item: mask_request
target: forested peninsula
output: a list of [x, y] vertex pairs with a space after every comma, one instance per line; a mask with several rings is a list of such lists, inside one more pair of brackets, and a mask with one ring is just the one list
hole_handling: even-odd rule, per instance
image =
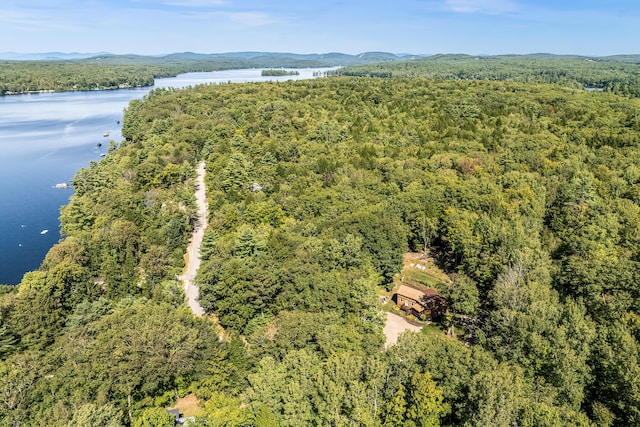
[[[173, 426], [166, 410], [187, 397], [191, 426], [631, 426], [640, 423], [640, 113], [638, 98], [565, 85], [482, 79], [402, 78], [393, 78], [335, 77], [296, 82], [207, 85], [182, 90], [158, 89], [126, 108], [122, 133], [125, 138], [102, 161], [80, 171], [73, 180], [74, 196], [60, 214], [64, 239], [50, 250], [40, 269], [26, 274], [18, 288], [4, 287], [0, 296], [0, 425], [121, 426]], [[450, 312], [416, 332], [403, 333], [396, 344], [385, 349], [383, 299], [400, 283], [407, 253], [424, 255], [447, 277], [432, 283], [448, 301]], [[203, 261], [196, 280], [206, 315], [198, 318], [187, 309], [177, 277], [184, 267], [184, 254], [195, 219], [195, 166], [205, 161], [209, 219], [201, 249]]]
[[261, 75], [264, 76], [294, 76], [299, 75], [299, 72], [295, 70], [273, 69], [265, 69], [261, 71]]

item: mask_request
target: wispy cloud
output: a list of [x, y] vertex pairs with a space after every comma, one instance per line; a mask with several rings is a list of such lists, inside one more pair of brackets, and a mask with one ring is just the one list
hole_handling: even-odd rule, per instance
[[32, 13], [12, 11], [0, 11], [0, 23], [9, 27], [18, 28], [22, 31], [33, 32], [64, 31], [71, 31], [79, 29], [80, 27], [69, 23], [51, 19], [38, 13]]
[[15, 26], [27, 26], [25, 27], [37, 26], [40, 22], [35, 18], [24, 13], [9, 11], [1, 11], [0, 16], [0, 23], [11, 24]]
[[247, 26], [261, 26], [270, 24], [276, 21], [268, 14], [260, 12], [233, 12], [225, 14], [228, 18], [232, 22]]
[[446, 7], [453, 12], [462, 13], [479, 13], [496, 15], [515, 12], [518, 9], [516, 4], [509, 0], [445, 0]]
[[226, 0], [131, 0], [135, 3], [148, 5], [151, 7], [155, 6], [158, 7], [164, 7], [168, 6], [172, 7], [189, 8], [198, 8], [203, 9], [217, 7], [222, 6], [227, 4]]
[[179, 7], [200, 8], [206, 8], [219, 6], [227, 4], [224, 0], [165, 0], [161, 2], [166, 5]]
[[[219, 11], [206, 11], [208, 12], [190, 10], [181, 12], [177, 15], [188, 21], [197, 22], [206, 22], [222, 24], [231, 24], [237, 27], [258, 27], [280, 22], [271, 14], [260, 12], [249, 12], [231, 11], [227, 12]], [[175, 12], [171, 12], [172, 16], [176, 16]], [[170, 13], [165, 10], [164, 13]]]

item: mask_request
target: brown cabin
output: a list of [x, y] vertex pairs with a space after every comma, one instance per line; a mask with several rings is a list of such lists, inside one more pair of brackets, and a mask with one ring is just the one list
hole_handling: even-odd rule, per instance
[[405, 312], [418, 317], [423, 314], [427, 319], [432, 319], [440, 317], [448, 311], [448, 305], [446, 299], [433, 288], [429, 288], [421, 290], [404, 285], [401, 285], [396, 292], [396, 303], [399, 308]]

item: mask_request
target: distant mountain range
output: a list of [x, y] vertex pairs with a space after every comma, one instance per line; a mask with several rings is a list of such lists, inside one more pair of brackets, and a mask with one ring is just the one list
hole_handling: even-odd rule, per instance
[[3, 60], [67, 60], [82, 59], [101, 55], [110, 54], [106, 52], [92, 53], [82, 53], [74, 52], [70, 53], [58, 52], [34, 53], [3, 52], [0, 52], [0, 59]]
[[238, 52], [216, 53], [207, 54], [203, 53], [183, 52], [164, 55], [138, 55], [134, 54], [122, 55], [117, 55], [107, 52], [84, 53], [74, 52], [69, 53], [59, 52], [25, 53], [13, 52], [0, 52], [0, 60], [25, 61], [48, 61], [96, 58], [135, 58], [139, 60], [143, 58], [163, 58], [199, 60], [218, 58], [238, 59], [277, 58], [293, 60], [331, 62], [337, 65], [358, 64], [371, 62], [402, 61], [419, 55], [402, 54], [398, 55], [386, 52], [366, 52], [355, 55], [336, 52], [303, 54], [282, 52]]
[[336, 52], [317, 54], [302, 54], [282, 52], [269, 52], [245, 51], [207, 54], [190, 52], [174, 53], [163, 55], [113, 54], [108, 52], [86, 53], [74, 52], [70, 53], [58, 52], [30, 53], [0, 52], [0, 60], [33, 61], [47, 60], [52, 61], [60, 61], [77, 60], [87, 62], [102, 62], [114, 64], [147, 64], [187, 62], [240, 61], [248, 65], [263, 66], [344, 66], [375, 63], [404, 61], [427, 57], [434, 59], [463, 59], [475, 57], [492, 58], [500, 58], [517, 57], [533, 59], [567, 58], [576, 59], [594, 59], [604, 61], [629, 62], [640, 63], [640, 54], [626, 54], [606, 56], [560, 55], [547, 53], [488, 55], [448, 54], [439, 54], [433, 55], [419, 54], [379, 52], [366, 52], [354, 55]]
[[320, 54], [302, 54], [278, 52], [250, 52], [233, 52], [206, 54], [189, 52], [175, 53], [164, 55], [139, 55], [135, 54], [117, 55], [106, 52], [92, 53], [81, 53], [75, 52], [71, 53], [55, 52], [33, 53], [0, 52], [0, 60], [78, 60], [101, 61], [113, 63], [127, 63], [156, 62], [160, 59], [167, 61], [177, 61], [181, 60], [194, 61], [209, 61], [213, 59], [222, 59], [252, 61], [262, 61], [267, 60], [274, 61], [281, 60], [285, 62], [290, 61], [301, 61], [323, 65], [352, 65], [369, 63], [402, 61], [419, 57], [423, 55], [401, 54], [396, 54], [385, 52], [366, 52], [354, 55], [335, 52]]

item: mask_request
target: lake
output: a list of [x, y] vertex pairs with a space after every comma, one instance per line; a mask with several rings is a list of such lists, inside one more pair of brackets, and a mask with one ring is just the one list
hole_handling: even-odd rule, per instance
[[206, 83], [229, 83], [296, 80], [314, 78], [314, 72], [330, 69], [299, 69], [299, 76], [263, 77], [260, 69], [232, 70], [203, 73], [189, 73], [170, 78], [156, 79], [154, 87], [102, 91], [90, 91], [0, 96], [0, 229], [0, 284], [18, 284], [24, 273], [38, 268], [47, 252], [60, 239], [59, 208], [68, 202], [73, 190], [69, 188], [55, 188], [56, 184], [70, 183], [75, 173], [80, 169], [88, 166], [90, 161], [98, 161], [106, 151], [110, 140], [120, 141], [122, 137], [120, 132], [123, 111], [131, 99], [140, 99], [153, 88], [180, 88]]

